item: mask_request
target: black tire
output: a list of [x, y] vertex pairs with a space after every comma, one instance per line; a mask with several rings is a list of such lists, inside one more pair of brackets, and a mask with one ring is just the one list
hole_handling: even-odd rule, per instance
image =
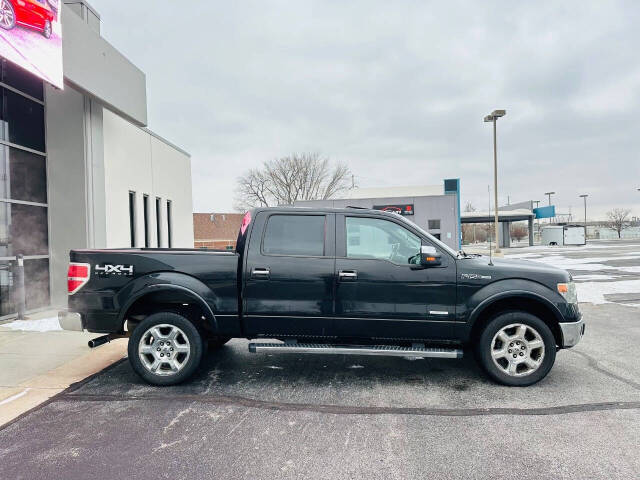
[[[528, 386], [536, 383], [545, 377], [551, 369], [555, 361], [556, 351], [556, 344], [554, 336], [547, 324], [539, 318], [529, 313], [522, 311], [512, 311], [496, 315], [484, 328], [476, 345], [476, 357], [484, 371], [496, 382], [509, 386]], [[518, 324], [527, 327], [525, 331], [526, 341], [514, 340], [516, 344], [510, 351], [511, 342], [504, 345], [505, 352], [513, 352], [495, 360], [492, 355], [492, 350], [498, 354], [502, 349], [502, 342], [497, 336], [499, 332], [507, 327]], [[513, 365], [522, 360], [513, 354], [528, 356], [538, 365], [534, 371], [528, 364], [516, 365], [516, 371], [512, 374], [506, 373], [514, 357]], [[516, 333], [516, 327], [504, 331]], [[540, 345], [536, 348], [529, 348], [529, 342], [533, 345]], [[543, 343], [535, 342], [536, 338], [535, 333]]]
[[[202, 338], [195, 325], [186, 318], [173, 312], [160, 312], [149, 316], [139, 323], [131, 335], [128, 345], [128, 351], [129, 361], [133, 369], [142, 379], [151, 384], [161, 386], [179, 384], [193, 375], [200, 363], [203, 353], [203, 343]], [[167, 338], [160, 336], [156, 339], [150, 331], [154, 326], [160, 326], [160, 335], [177, 333], [176, 339]], [[155, 356], [160, 348], [167, 355], [153, 373], [152, 369], [156, 362], [162, 361]], [[141, 355], [141, 350], [149, 339], [153, 339], [153, 343], [146, 344], [153, 352]], [[174, 352], [174, 346], [176, 351], [180, 349], [188, 349], [188, 354], [181, 352]], [[172, 365], [179, 369], [173, 372]], [[173, 355], [173, 359], [168, 359], [169, 355]], [[140, 342], [144, 336], [144, 342]]]
[[52, 26], [50, 21], [46, 19], [45, 24], [42, 34], [45, 38], [49, 39], [51, 37], [52, 33]]
[[15, 11], [13, 6], [9, 0], [0, 0], [0, 9], [2, 10], [0, 13], [0, 27], [7, 30], [10, 30], [14, 28], [16, 24], [16, 18]]
[[214, 351], [218, 350], [224, 345], [231, 340], [231, 337], [224, 337], [215, 336], [207, 338], [207, 347], [208, 351]]

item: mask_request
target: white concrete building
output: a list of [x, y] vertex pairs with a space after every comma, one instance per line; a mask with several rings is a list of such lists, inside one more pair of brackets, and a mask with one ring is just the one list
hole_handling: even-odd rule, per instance
[[64, 90], [57, 89], [4, 59], [0, 63], [0, 99], [4, 114], [0, 146], [0, 318], [16, 313], [13, 281], [17, 255], [24, 255], [28, 311], [67, 305], [66, 273], [70, 249], [137, 247], [193, 247], [193, 225], [190, 157], [185, 151], [147, 130], [146, 75], [100, 36], [100, 17], [86, 1], [62, 1]]

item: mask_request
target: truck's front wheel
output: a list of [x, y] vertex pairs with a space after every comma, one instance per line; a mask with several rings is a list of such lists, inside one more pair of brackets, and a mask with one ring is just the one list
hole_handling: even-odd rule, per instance
[[134, 371], [149, 383], [156, 385], [172, 385], [180, 383], [190, 377], [195, 371], [200, 363], [203, 351], [203, 344], [201, 336], [196, 327], [186, 318], [178, 314], [170, 312], [160, 312], [145, 318], [134, 330], [129, 340], [128, 349], [129, 360]]
[[536, 383], [546, 376], [554, 364], [556, 351], [555, 339], [552, 332], [545, 322], [533, 315], [522, 311], [513, 311], [499, 314], [488, 323], [482, 332], [476, 345], [479, 362], [489, 376], [498, 382], [508, 386], [526, 386]]

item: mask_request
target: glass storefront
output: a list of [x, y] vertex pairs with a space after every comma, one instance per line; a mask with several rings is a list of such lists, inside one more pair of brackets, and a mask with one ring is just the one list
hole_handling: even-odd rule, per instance
[[0, 63], [0, 294], [0, 317], [15, 314], [17, 310], [13, 287], [14, 271], [16, 267], [16, 255], [24, 255], [26, 298], [27, 310], [48, 306], [50, 300], [49, 279], [49, 249], [45, 133], [43, 81], [2, 59]]

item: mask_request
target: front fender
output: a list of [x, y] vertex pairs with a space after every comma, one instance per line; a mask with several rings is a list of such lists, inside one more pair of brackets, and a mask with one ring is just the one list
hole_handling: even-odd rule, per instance
[[184, 274], [173, 272], [157, 272], [137, 278], [125, 286], [116, 296], [117, 302], [120, 306], [119, 321], [123, 323], [128, 310], [136, 301], [148, 294], [165, 290], [179, 291], [189, 296], [206, 312], [207, 319], [214, 331], [218, 331], [218, 323], [214, 313], [220, 300], [216, 294], [205, 284], [196, 278]]
[[519, 297], [529, 298], [538, 301], [547, 307], [553, 314], [557, 322], [562, 322], [563, 316], [558, 306], [561, 299], [558, 294], [554, 292], [544, 285], [534, 281], [525, 279], [505, 279], [487, 285], [474, 292], [468, 299], [463, 309], [464, 313], [462, 319], [471, 328], [483, 311], [495, 302], [506, 298]]

